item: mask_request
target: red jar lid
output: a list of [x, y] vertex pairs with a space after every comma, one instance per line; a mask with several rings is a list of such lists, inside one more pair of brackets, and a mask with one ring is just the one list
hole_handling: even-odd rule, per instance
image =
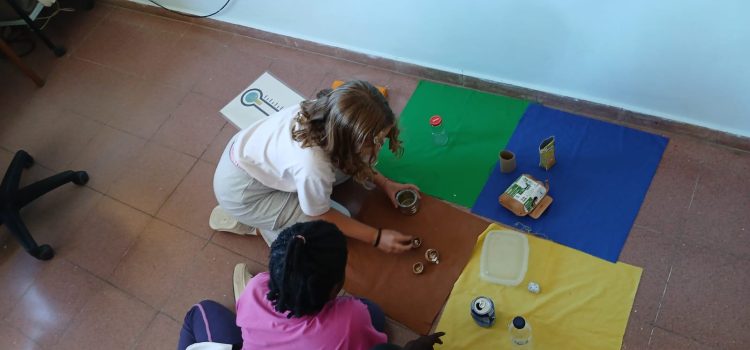
[[434, 127], [437, 126], [438, 126], [442, 123], [442, 119], [441, 116], [437, 115], [435, 115], [430, 118], [430, 125]]

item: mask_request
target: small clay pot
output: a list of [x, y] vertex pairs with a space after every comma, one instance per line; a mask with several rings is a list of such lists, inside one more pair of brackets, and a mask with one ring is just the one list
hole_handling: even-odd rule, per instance
[[427, 249], [425, 252], [425, 259], [429, 262], [436, 264], [439, 264], [439, 254], [437, 250], [433, 249]]
[[412, 241], [411, 244], [412, 248], [417, 249], [415, 248], [419, 248], [422, 244], [422, 242], [420, 238], [419, 237], [415, 237]]
[[416, 262], [413, 266], [412, 271], [414, 274], [419, 274], [423, 273], [424, 269], [424, 264], [420, 262]]

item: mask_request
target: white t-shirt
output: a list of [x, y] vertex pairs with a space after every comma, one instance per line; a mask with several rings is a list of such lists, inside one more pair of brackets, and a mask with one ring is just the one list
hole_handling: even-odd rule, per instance
[[301, 209], [308, 216], [322, 215], [330, 209], [330, 197], [336, 177], [334, 168], [325, 152], [318, 146], [302, 148], [300, 143], [293, 140], [291, 135], [292, 125], [296, 123], [295, 118], [300, 109], [300, 105], [288, 107], [257, 122], [238, 133], [230, 150], [230, 157], [235, 164], [265, 186], [285, 192], [297, 192]]

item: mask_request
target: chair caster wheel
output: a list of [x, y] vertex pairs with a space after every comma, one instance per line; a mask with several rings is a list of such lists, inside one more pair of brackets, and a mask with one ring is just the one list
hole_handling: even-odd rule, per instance
[[17, 153], [22, 157], [23, 165], [23, 166], [26, 170], [35, 164], [35, 160], [34, 159], [30, 154], [23, 150], [19, 150]]
[[54, 55], [57, 57], [61, 57], [65, 55], [67, 51], [64, 47], [55, 47], [53, 50]]
[[74, 178], [72, 182], [77, 185], [85, 185], [89, 180], [89, 175], [84, 171], [79, 171], [74, 174]]
[[51, 259], [53, 258], [55, 254], [53, 249], [48, 245], [44, 244], [37, 247], [37, 248], [30, 252], [32, 256], [40, 260], [46, 261]]

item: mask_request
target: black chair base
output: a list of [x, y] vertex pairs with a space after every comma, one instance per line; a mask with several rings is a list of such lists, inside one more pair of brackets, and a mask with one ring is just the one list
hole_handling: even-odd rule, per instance
[[[43, 33], [41, 29], [18, 4], [15, 0], [0, 0], [1, 1], [6, 1], [9, 5], [26, 24], [44, 43], [57, 57], [61, 57], [65, 55], [67, 51], [63, 46], [59, 46], [55, 44]], [[85, 10], [91, 10], [94, 6], [94, 0], [83, 0], [82, 8]]]
[[20, 150], [15, 155], [0, 185], [0, 224], [4, 224], [12, 234], [29, 254], [40, 260], [50, 260], [54, 255], [54, 251], [48, 244], [38, 245], [21, 219], [20, 214], [20, 209], [34, 200], [51, 191], [70, 182], [79, 185], [85, 185], [90, 178], [85, 171], [65, 171], [21, 188], [19, 186], [22, 170], [30, 167], [34, 164], [34, 160], [27, 152]]

